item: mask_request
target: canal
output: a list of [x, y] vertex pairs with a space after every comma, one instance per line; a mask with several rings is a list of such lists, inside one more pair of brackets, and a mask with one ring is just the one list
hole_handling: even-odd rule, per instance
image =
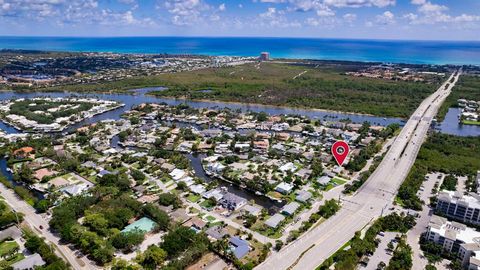
[[[6, 100], [24, 98], [43, 97], [72, 97], [74, 96], [113, 100], [126, 104], [125, 106], [84, 120], [70, 127], [67, 131], [72, 131], [79, 127], [97, 122], [103, 120], [111, 119], [118, 120], [125, 111], [143, 103], [165, 103], [169, 105], [176, 105], [185, 103], [194, 108], [209, 108], [216, 109], [227, 107], [234, 110], [239, 109], [243, 111], [265, 112], [272, 115], [291, 114], [303, 115], [315, 119], [332, 120], [337, 121], [341, 119], [349, 119], [355, 123], [362, 123], [367, 121], [374, 125], [380, 125], [385, 126], [389, 124], [396, 123], [403, 125], [404, 121], [399, 118], [386, 118], [374, 116], [316, 110], [276, 107], [252, 104], [243, 104], [208, 101], [189, 101], [164, 98], [146, 95], [149, 91], [165, 89], [161, 87], [133, 89], [133, 94], [117, 93], [79, 94], [75, 94], [68, 92], [51, 92], [47, 93], [41, 92], [18, 92], [8, 91], [0, 92], [0, 100]], [[451, 108], [448, 112], [443, 122], [436, 125], [435, 129], [443, 133], [464, 136], [480, 136], [480, 126], [472, 126], [462, 125], [458, 123], [458, 118], [459, 110], [456, 108]], [[258, 196], [252, 192], [227, 183], [222, 183], [229, 191], [249, 200], [254, 200], [258, 204], [270, 209], [273, 207], [279, 207], [283, 204], [271, 200], [263, 196]], [[201, 156], [187, 155], [190, 160], [196, 176], [206, 181], [211, 181], [210, 177], [205, 173], [201, 164]], [[10, 180], [14, 177], [7, 171], [6, 160], [0, 157], [0, 172]], [[21, 131], [0, 121], [0, 129], [4, 131], [8, 134], [17, 133], [21, 133]], [[112, 146], [118, 147], [118, 135], [112, 139]]]

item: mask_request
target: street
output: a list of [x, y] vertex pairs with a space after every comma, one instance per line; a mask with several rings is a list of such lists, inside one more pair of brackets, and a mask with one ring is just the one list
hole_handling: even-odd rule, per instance
[[[60, 243], [60, 237], [53, 234], [48, 230], [49, 226], [48, 222], [43, 217], [36, 213], [35, 209], [17, 196], [13, 190], [9, 189], [2, 184], [0, 184], [0, 192], [9, 206], [17, 212], [20, 212], [24, 214], [24, 221], [38, 234], [45, 238], [47, 242], [51, 243], [55, 246], [57, 255], [66, 260], [71, 265], [73, 269], [98, 269], [94, 263], [85, 257], [77, 258], [73, 251], [66, 245]], [[41, 225], [43, 229], [38, 229]]]

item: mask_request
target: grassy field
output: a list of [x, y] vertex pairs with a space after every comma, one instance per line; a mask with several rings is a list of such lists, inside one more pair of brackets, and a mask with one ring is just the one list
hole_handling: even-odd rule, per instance
[[310, 66], [279, 63], [264, 63], [260, 64], [249, 64], [232, 67], [204, 69], [195, 71], [165, 74], [146, 77], [136, 77], [114, 82], [104, 82], [96, 84], [70, 85], [43, 89], [47, 91], [63, 90], [79, 92], [86, 91], [92, 92], [105, 91], [124, 91], [130, 89], [155, 86], [167, 86], [168, 90], [155, 92], [156, 95], [168, 97], [196, 99], [204, 99], [235, 102], [255, 103], [282, 106], [313, 108], [362, 113], [384, 116], [403, 117], [409, 116], [423, 99], [435, 90], [439, 84], [440, 79], [431, 84], [419, 82], [408, 82], [369, 78], [362, 78], [345, 75], [345, 71], [360, 68], [343, 64]]
[[462, 75], [450, 94], [440, 108], [437, 117], [438, 121], [442, 121], [447, 113], [449, 108], [457, 106], [457, 100], [459, 99], [476, 100], [480, 100], [480, 76], [470, 75]]
[[[237, 102], [244, 102], [283, 106], [314, 108], [354, 112], [386, 116], [407, 117], [418, 105], [422, 100], [437, 88], [437, 84], [392, 81], [380, 79], [362, 78], [344, 75], [342, 70], [328, 68], [268, 63], [263, 63], [259, 66], [254, 64], [218, 69], [206, 69], [198, 71], [163, 75], [164, 84], [170, 89], [155, 92], [156, 95], [170, 97], [196, 99], [206, 99]], [[301, 76], [295, 77], [305, 71]]]

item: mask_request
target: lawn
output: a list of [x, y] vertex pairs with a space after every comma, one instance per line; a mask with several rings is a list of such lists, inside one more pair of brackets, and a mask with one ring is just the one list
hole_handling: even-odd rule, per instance
[[325, 191], [328, 191], [332, 189], [333, 187], [334, 189], [334, 185], [331, 183], [329, 183], [323, 187], [324, 192]]
[[217, 226], [222, 226], [224, 223], [221, 221], [216, 221], [218, 222], [214, 222], [208, 223], [207, 227], [209, 228]]
[[284, 197], [283, 196], [281, 193], [275, 191], [271, 191], [267, 193], [267, 196], [269, 196], [276, 199], [280, 199]]
[[200, 200], [201, 197], [198, 195], [194, 194], [190, 194], [187, 198], [187, 200], [189, 200], [191, 202], [195, 203], [199, 200]]
[[479, 121], [463, 120], [462, 123], [468, 125], [480, 125], [480, 121]]
[[1, 260], [0, 263], [0, 268], [3, 267], [7, 267], [19, 261], [20, 261], [26, 257], [21, 253], [16, 253], [15, 255], [7, 260]]
[[216, 220], [217, 219], [213, 217], [209, 215], [210, 216], [206, 216], [205, 218], [208, 222], [212, 222]]
[[331, 181], [332, 182], [336, 185], [339, 186], [337, 185], [341, 185], [347, 182], [349, 180], [342, 178], [338, 177], [334, 177]]
[[0, 244], [0, 257], [4, 257], [12, 253], [13, 251], [18, 249], [19, 247], [19, 245], [14, 241], [5, 241]]
[[210, 209], [216, 206], [214, 205], [216, 204], [211, 204], [213, 203], [209, 200], [204, 200], [201, 204], [200, 202], [200, 206], [206, 209]]

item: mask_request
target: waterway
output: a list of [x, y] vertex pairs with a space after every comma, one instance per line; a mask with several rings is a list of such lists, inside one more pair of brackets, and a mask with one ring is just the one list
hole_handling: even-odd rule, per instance
[[[28, 93], [8, 91], [0, 92], [0, 100], [6, 100], [24, 98], [30, 98], [43, 96], [56, 97], [68, 97], [73, 96], [90, 97], [117, 101], [125, 104], [125, 106], [84, 120], [70, 127], [67, 131], [72, 131], [79, 127], [89, 124], [108, 119], [118, 120], [125, 111], [142, 103], [165, 103], [171, 105], [177, 105], [183, 103], [195, 108], [220, 108], [227, 107], [234, 110], [238, 109], [245, 111], [265, 112], [272, 115], [291, 114], [303, 115], [315, 119], [328, 119], [336, 121], [343, 119], [349, 119], [355, 123], [362, 123], [367, 121], [374, 125], [380, 125], [385, 126], [389, 124], [396, 123], [403, 125], [404, 121], [399, 118], [386, 118], [374, 116], [345, 113], [315, 110], [265, 106], [266, 105], [228, 103], [211, 101], [188, 101], [164, 98], [147, 95], [145, 94], [151, 91], [164, 89], [161, 87], [150, 87], [152, 88], [133, 89], [133, 94], [115, 93], [81, 94], [75, 94], [68, 92], [52, 92], [48, 93], [40, 92], [28, 92]], [[458, 120], [459, 109], [451, 108], [442, 123], [437, 124], [436, 129], [444, 133], [462, 136], [480, 136], [480, 127], [476, 126], [459, 125]], [[262, 196], [258, 196], [247, 190], [227, 184], [221, 183], [225, 186], [232, 192], [249, 200], [254, 199], [258, 204], [270, 209], [281, 205]], [[188, 155], [197, 176], [208, 182], [212, 180], [205, 173], [201, 165], [201, 157], [198, 156]], [[12, 175], [8, 172], [5, 159], [0, 158], [0, 173], [6, 176], [8, 180], [12, 180]], [[8, 134], [17, 133], [21, 133], [21, 131], [0, 121], [0, 128]], [[112, 144], [118, 144], [118, 138], [113, 137]]]
[[[239, 196], [248, 200], [248, 201], [253, 200], [257, 204], [273, 212], [277, 212], [284, 204], [283, 202], [279, 202], [271, 200], [264, 196], [259, 196], [251, 191], [232, 184], [221, 181], [218, 181], [220, 187], [226, 187], [228, 191]], [[206, 154], [184, 154], [189, 160], [196, 177], [201, 178], [206, 184], [214, 180], [211, 177], [207, 175], [202, 165], [202, 159], [206, 157]], [[119, 145], [119, 137], [120, 136], [116, 135], [111, 138], [110, 145], [113, 148], [120, 149], [123, 147]], [[134, 148], [133, 146], [128, 148]]]
[[[126, 106], [86, 119], [70, 127], [70, 131], [84, 125], [89, 124], [108, 119], [119, 119], [124, 112], [142, 103], [165, 103], [169, 105], [176, 105], [185, 103], [194, 108], [222, 108], [227, 107], [233, 110], [251, 111], [260, 112], [262, 111], [272, 115], [279, 115], [294, 114], [303, 115], [315, 119], [331, 119], [337, 121], [341, 119], [349, 119], [355, 123], [362, 123], [367, 121], [375, 125], [380, 125], [385, 126], [389, 124], [396, 123], [403, 124], [402, 119], [398, 118], [386, 118], [374, 116], [349, 113], [334, 112], [317, 110], [266, 106], [268, 105], [248, 104], [231, 103], [212, 101], [195, 101], [165, 98], [146, 95], [149, 91], [163, 89], [160, 87], [155, 88], [145, 88], [132, 90], [134, 94], [114, 93], [80, 94], [76, 94], [69, 92], [51, 92], [47, 93], [43, 92], [18, 92], [8, 91], [0, 92], [0, 100], [6, 100], [24, 98], [30, 98], [42, 96], [57, 97], [66, 97], [77, 96], [113, 100], [126, 104]], [[10, 126], [0, 123], [0, 128], [8, 133], [17, 133], [21, 132]]]
[[459, 123], [459, 116], [461, 113], [461, 108], [450, 108], [447, 113], [444, 120], [440, 123], [435, 126], [435, 129], [442, 133], [460, 136], [480, 136], [480, 126], [472, 125], [467, 125]]
[[[356, 114], [297, 108], [276, 107], [254, 104], [247, 104], [229, 103], [213, 101], [194, 101], [164, 98], [146, 95], [149, 91], [165, 89], [161, 87], [148, 87], [150, 88], [135, 89], [131, 91], [135, 94], [114, 93], [82, 94], [75, 94], [68, 92], [53, 92], [49, 93], [41, 92], [30, 92], [26, 93], [20, 92], [6, 91], [0, 92], [0, 100], [39, 97], [39, 96], [60, 97], [78, 96], [114, 100], [126, 104], [126, 106], [84, 120], [70, 127], [69, 130], [73, 130], [84, 125], [89, 124], [108, 119], [119, 119], [124, 112], [142, 103], [165, 103], [171, 105], [177, 105], [183, 103], [195, 108], [220, 108], [227, 107], [234, 110], [238, 109], [245, 111], [265, 112], [272, 115], [291, 114], [296, 114], [306, 116], [315, 119], [324, 119], [337, 121], [341, 119], [349, 119], [355, 123], [362, 123], [367, 121], [374, 125], [380, 125], [384, 126], [394, 123], [404, 124], [403, 119], [397, 118], [386, 118], [374, 116]], [[440, 132], [460, 136], [480, 136], [480, 126], [460, 125], [457, 117], [459, 113], [458, 108], [451, 108], [442, 123], [437, 124], [437, 128]], [[8, 133], [19, 133], [20, 131], [0, 121], [0, 128]]]

